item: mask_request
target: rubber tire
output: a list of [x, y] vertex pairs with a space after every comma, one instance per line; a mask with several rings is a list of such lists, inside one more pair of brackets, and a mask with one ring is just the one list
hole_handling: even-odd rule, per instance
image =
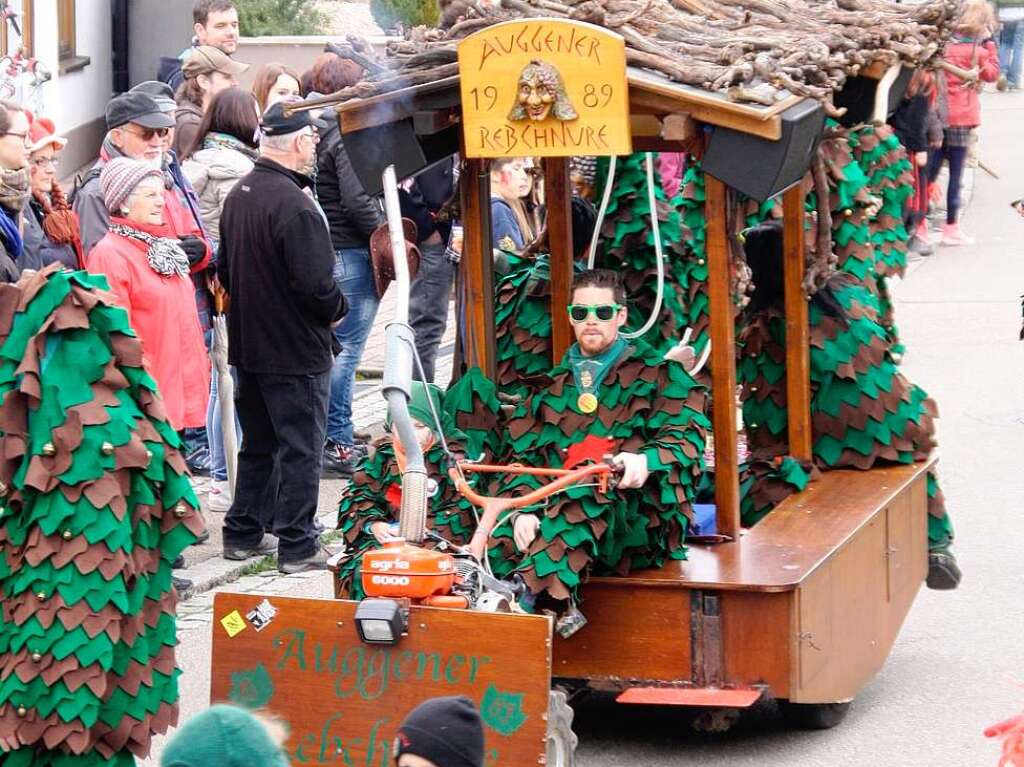
[[851, 705], [851, 701], [834, 703], [803, 704], [783, 700], [779, 702], [780, 711], [787, 724], [794, 729], [815, 730], [831, 729], [841, 723], [845, 718]]
[[578, 738], [572, 728], [574, 712], [568, 702], [568, 697], [565, 691], [560, 689], [553, 689], [549, 695], [549, 705], [547, 725], [546, 748], [546, 767], [575, 767], [575, 751], [578, 744]]

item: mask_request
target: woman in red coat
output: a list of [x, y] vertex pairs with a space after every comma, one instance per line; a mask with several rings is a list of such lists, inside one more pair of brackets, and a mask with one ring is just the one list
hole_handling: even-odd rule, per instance
[[973, 132], [981, 123], [979, 93], [983, 82], [995, 82], [999, 75], [998, 50], [990, 38], [995, 17], [986, 0], [969, 0], [965, 5], [954, 36], [946, 45], [943, 61], [972, 74], [969, 79], [964, 79], [948, 71], [943, 71], [947, 110], [942, 149], [930, 171], [930, 181], [934, 182], [943, 158], [949, 162], [949, 180], [947, 192], [947, 214], [941, 241], [942, 245], [972, 245], [975, 241], [962, 232], [959, 226], [960, 194], [962, 175]]
[[205, 425], [210, 369], [197, 312], [194, 287], [189, 275], [189, 259], [164, 221], [164, 187], [161, 171], [146, 163], [126, 158], [116, 158], [107, 163], [100, 176], [100, 183], [110, 220], [109, 231], [88, 255], [88, 271], [106, 275], [112, 289], [128, 312], [131, 325], [142, 341], [146, 368], [154, 378], [164, 401], [168, 419], [176, 430]]

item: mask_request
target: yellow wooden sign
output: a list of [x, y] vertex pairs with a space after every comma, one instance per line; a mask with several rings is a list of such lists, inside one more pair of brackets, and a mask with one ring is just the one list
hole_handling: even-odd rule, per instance
[[624, 38], [603, 28], [588, 23], [556, 19], [529, 19], [495, 24], [464, 39], [458, 47], [465, 154], [471, 158], [522, 156], [623, 155], [632, 151], [629, 115]]

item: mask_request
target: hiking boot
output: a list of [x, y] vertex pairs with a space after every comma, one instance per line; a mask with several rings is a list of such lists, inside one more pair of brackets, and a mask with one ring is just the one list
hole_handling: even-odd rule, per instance
[[189, 579], [172, 576], [172, 583], [173, 587], [178, 593], [180, 595], [193, 588], [193, 581]]
[[209, 511], [219, 513], [224, 513], [228, 511], [232, 504], [232, 498], [229, 484], [227, 480], [213, 480], [207, 498], [207, 503], [206, 507]]
[[351, 477], [358, 469], [367, 454], [367, 448], [363, 445], [344, 445], [328, 440], [325, 445], [321, 475], [323, 477]]
[[172, 569], [184, 569], [186, 565], [185, 557], [183, 555], [179, 555], [171, 564]]
[[950, 548], [946, 546], [929, 551], [929, 565], [926, 584], [929, 589], [936, 590], [952, 590], [957, 588], [963, 577], [955, 556]]
[[950, 246], [975, 245], [975, 240], [967, 235], [960, 229], [959, 224], [955, 223], [951, 224], [948, 223], [943, 226], [940, 244], [946, 246]]
[[277, 540], [273, 535], [265, 534], [261, 540], [255, 547], [249, 548], [234, 546], [225, 543], [222, 556], [226, 559], [236, 561], [242, 561], [252, 558], [265, 556], [274, 553], [277, 548]]
[[311, 571], [326, 569], [331, 553], [326, 547], [320, 545], [314, 553], [308, 557], [302, 559], [285, 562], [279, 562], [278, 567], [279, 572], [286, 574], [293, 574]]

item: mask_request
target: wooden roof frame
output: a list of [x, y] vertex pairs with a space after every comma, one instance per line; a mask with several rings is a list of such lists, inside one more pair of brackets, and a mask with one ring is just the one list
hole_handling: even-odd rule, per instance
[[[715, 488], [718, 533], [738, 542], [740, 534], [739, 464], [737, 450], [735, 327], [730, 279], [726, 184], [706, 173], [707, 260], [711, 342], [712, 402], [729, 404], [713, 408], [716, 461]], [[649, 71], [627, 66], [630, 111], [635, 151], [685, 151], [688, 140], [701, 140], [700, 123], [721, 126], [769, 140], [781, 139], [781, 113], [805, 100], [802, 96], [787, 95], [771, 107], [736, 103], [723, 96], [673, 82]], [[463, 159], [461, 187], [464, 234], [461, 265], [466, 319], [465, 363], [478, 366], [491, 378], [495, 377], [494, 286], [487, 160]], [[808, 308], [802, 285], [804, 273], [804, 201], [799, 184], [783, 194], [787, 388], [789, 453], [802, 461], [813, 458], [810, 401]], [[362, 99], [348, 100], [337, 107], [342, 133], [368, 129], [411, 118], [448, 125], [460, 119], [459, 76]], [[551, 264], [551, 307], [569, 305], [573, 265], [568, 158], [545, 158], [544, 165]], [[573, 340], [566, 313], [552, 310], [553, 357], [557, 362]], [[687, 136], [686, 120], [694, 126]]]

